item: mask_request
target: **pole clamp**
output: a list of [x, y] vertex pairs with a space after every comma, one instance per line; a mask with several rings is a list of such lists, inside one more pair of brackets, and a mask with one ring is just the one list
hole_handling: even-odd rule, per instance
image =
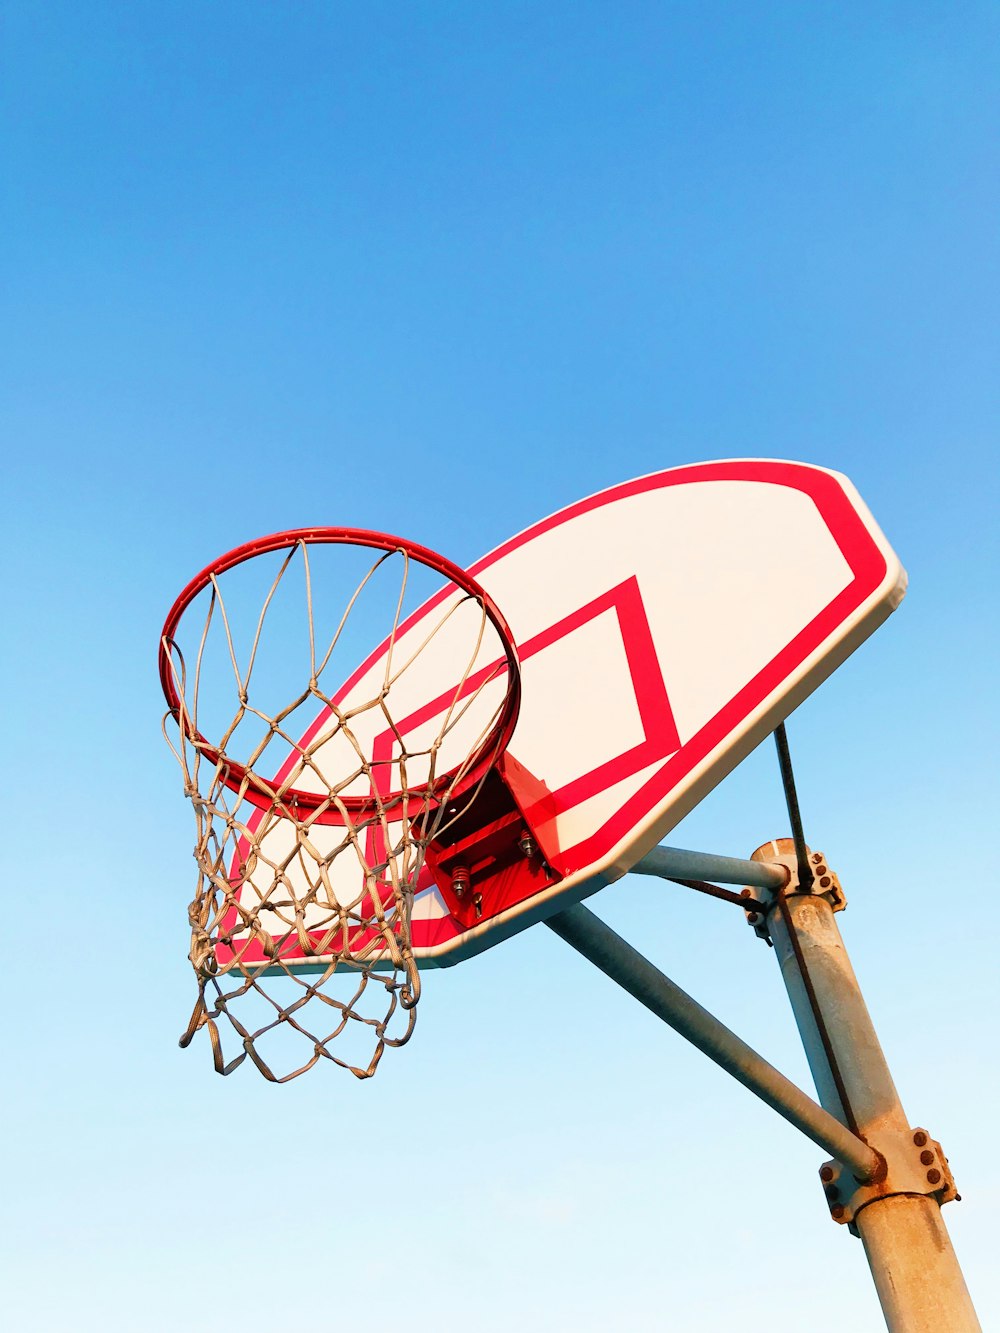
[[824, 898], [835, 912], [845, 910], [847, 899], [838, 877], [829, 867], [825, 854], [807, 849], [810, 867], [813, 873], [813, 882], [807, 890], [800, 883], [795, 845], [791, 838], [779, 838], [765, 844], [752, 853], [751, 860], [781, 866], [788, 873], [785, 883], [777, 889], [761, 888], [746, 888], [742, 890], [743, 895], [767, 906], [767, 912], [747, 908], [745, 914], [748, 922], [758, 936], [768, 944], [772, 944], [769, 926], [770, 911], [780, 897], [811, 896]]
[[853, 1235], [859, 1235], [855, 1221], [862, 1209], [872, 1202], [895, 1195], [922, 1195], [935, 1198], [940, 1205], [961, 1198], [940, 1144], [924, 1129], [916, 1128], [905, 1131], [884, 1131], [865, 1137], [870, 1146], [882, 1156], [887, 1168], [881, 1179], [861, 1182], [836, 1160], [827, 1161], [818, 1170], [832, 1219], [849, 1227]]

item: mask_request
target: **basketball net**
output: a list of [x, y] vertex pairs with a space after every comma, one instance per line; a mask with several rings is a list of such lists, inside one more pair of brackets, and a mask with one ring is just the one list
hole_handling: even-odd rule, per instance
[[[287, 1082], [326, 1059], [364, 1079], [373, 1075], [385, 1048], [404, 1045], [412, 1035], [421, 985], [411, 939], [412, 906], [427, 846], [448, 819], [448, 803], [460, 792], [466, 805], [512, 732], [519, 698], [518, 670], [509, 632], [485, 593], [459, 568], [410, 543], [376, 534], [324, 529], [282, 534], [231, 553], [194, 579], [175, 604], [161, 638], [160, 671], [168, 706], [163, 732], [178, 761], [196, 822], [197, 887], [189, 908], [190, 960], [198, 983], [197, 1001], [180, 1045], [207, 1031], [216, 1071], [227, 1076], [248, 1058], [268, 1081]], [[455, 617], [464, 617], [466, 633], [449, 703], [415, 744], [393, 704], [433, 640], [444, 634], [455, 640]], [[341, 685], [327, 693], [331, 663], [350, 638], [362, 599], [393, 565], [398, 583], [386, 607], [372, 693], [361, 698]], [[291, 651], [285, 616], [290, 582], [302, 588], [309, 646], [301, 677], [279, 708], [259, 697], [269, 631], [284, 669]], [[314, 569], [318, 547], [332, 546], [374, 557], [357, 584], [352, 581], [336, 615], [317, 625]], [[404, 602], [416, 564], [432, 571], [444, 589], [433, 629], [414, 645], [405, 639]], [[244, 582], [229, 595], [226, 573], [268, 559], [272, 561], [251, 609]], [[180, 646], [182, 621], [193, 622], [195, 608], [201, 615], [187, 657]], [[482, 672], [482, 662], [497, 662], [498, 641], [503, 669]]]

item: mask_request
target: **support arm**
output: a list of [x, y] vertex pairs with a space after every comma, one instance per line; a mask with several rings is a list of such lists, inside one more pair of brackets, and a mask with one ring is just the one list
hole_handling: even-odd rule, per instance
[[632, 867], [630, 872], [674, 880], [702, 880], [778, 891], [788, 882], [788, 870], [782, 865], [686, 850], [663, 845], [653, 848]]
[[876, 1178], [885, 1167], [879, 1155], [828, 1112], [821, 1107], [655, 967], [581, 903], [552, 916], [546, 923], [552, 930], [670, 1026], [811, 1139], [845, 1164], [855, 1176], [864, 1179]]

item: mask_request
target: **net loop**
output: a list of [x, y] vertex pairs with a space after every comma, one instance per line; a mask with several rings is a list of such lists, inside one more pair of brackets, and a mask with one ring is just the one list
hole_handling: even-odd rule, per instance
[[[364, 1079], [374, 1074], [385, 1048], [405, 1045], [413, 1031], [421, 988], [411, 926], [428, 843], [447, 827], [449, 803], [461, 792], [464, 809], [511, 737], [520, 701], [519, 667], [510, 631], [485, 591], [460, 568], [413, 542], [352, 529], [310, 529], [278, 534], [230, 551], [190, 582], [168, 615], [160, 641], [160, 677], [167, 703], [162, 730], [181, 769], [183, 789], [195, 813], [197, 888], [189, 909], [189, 957], [199, 991], [181, 1046], [207, 1030], [215, 1070], [227, 1076], [248, 1059], [268, 1081], [287, 1082], [326, 1060]], [[382, 627], [371, 633], [372, 604], [383, 609]], [[331, 556], [347, 557], [345, 567], [330, 574]], [[225, 1054], [227, 1034], [237, 1049]]]

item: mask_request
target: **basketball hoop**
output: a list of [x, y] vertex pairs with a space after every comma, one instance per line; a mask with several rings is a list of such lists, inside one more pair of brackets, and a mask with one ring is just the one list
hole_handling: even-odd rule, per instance
[[[248, 1057], [268, 1080], [286, 1082], [327, 1058], [362, 1078], [372, 1076], [385, 1047], [403, 1045], [412, 1033], [420, 985], [410, 934], [411, 906], [429, 843], [470, 806], [511, 739], [520, 706], [520, 670], [511, 631], [484, 589], [458, 566], [416, 543], [375, 532], [340, 527], [286, 531], [240, 546], [207, 566], [185, 588], [168, 614], [160, 639], [159, 674], [167, 705], [163, 731], [182, 769], [185, 792], [195, 809], [198, 885], [189, 913], [198, 998], [182, 1046], [203, 1026], [209, 1032], [216, 1071], [227, 1075]], [[227, 1060], [221, 1039], [228, 1023], [243, 1049]], [[412, 699], [426, 696], [429, 677], [435, 707], [415, 710]], [[359, 1034], [368, 1038], [361, 1055], [333, 1053], [347, 1049]], [[369, 630], [375, 606], [383, 619], [375, 636]], [[279, 1074], [272, 1067], [278, 1056], [293, 1067]]]

